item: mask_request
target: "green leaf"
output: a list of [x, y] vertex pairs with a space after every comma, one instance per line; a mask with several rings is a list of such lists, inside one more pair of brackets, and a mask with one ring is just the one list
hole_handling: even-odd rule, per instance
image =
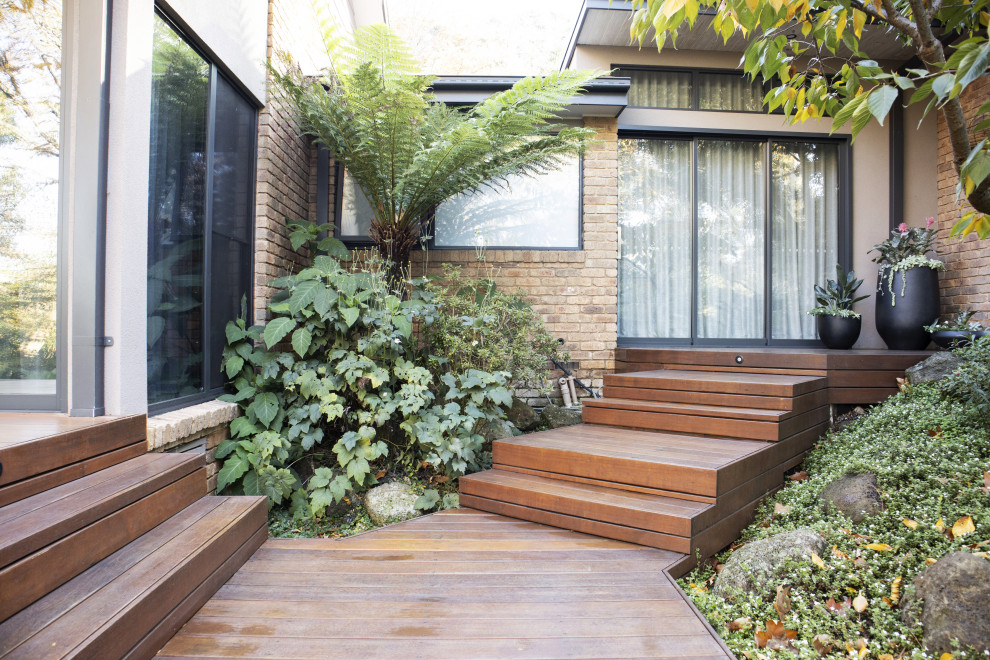
[[227, 360], [225, 364], [225, 370], [228, 378], [233, 378], [236, 374], [240, 372], [244, 364], [244, 361], [242, 357], [235, 355]]
[[309, 305], [313, 303], [319, 290], [325, 287], [321, 281], [315, 280], [305, 280], [297, 285], [293, 290], [292, 294], [288, 302], [289, 310], [292, 315], [296, 315]]
[[350, 255], [349, 251], [344, 244], [340, 240], [333, 237], [325, 237], [318, 242], [317, 247], [318, 250], [338, 259], [342, 260], [346, 260]]
[[[241, 416], [233, 419], [230, 424], [230, 434], [232, 438], [243, 438], [261, 432], [247, 417]], [[217, 457], [222, 459], [222, 456]]]
[[248, 469], [250, 465], [246, 458], [239, 451], [230, 456], [224, 463], [217, 474], [217, 493], [221, 492], [229, 485], [237, 481]]
[[357, 320], [360, 314], [359, 309], [352, 307], [345, 307], [340, 310], [342, 316], [348, 327], [351, 327]]
[[287, 317], [276, 317], [269, 322], [265, 328], [263, 335], [266, 347], [270, 349], [283, 339], [296, 325], [296, 322], [292, 319]]
[[396, 329], [407, 339], [411, 337], [413, 328], [412, 323], [404, 314], [398, 314], [392, 317], [392, 322]]
[[279, 402], [276, 394], [269, 392], [263, 392], [257, 396], [253, 402], [248, 406], [247, 411], [251, 413], [266, 427], [274, 420], [278, 412], [279, 406]]
[[898, 90], [890, 86], [881, 86], [876, 88], [870, 93], [868, 101], [868, 107], [870, 112], [877, 120], [882, 125], [893, 104], [898, 97]]
[[261, 492], [258, 473], [252, 469], [245, 474], [242, 484], [245, 495], [252, 496], [256, 496], [261, 495]]
[[291, 341], [293, 350], [302, 358], [304, 358], [312, 342], [312, 334], [307, 328], [301, 327], [294, 332]]
[[244, 339], [247, 335], [247, 331], [239, 327], [235, 322], [232, 321], [227, 323], [225, 330], [226, 337], [228, 344], [232, 344]]
[[414, 503], [414, 507], [417, 509], [426, 511], [434, 509], [440, 500], [440, 496], [437, 490], [433, 489], [426, 489], [423, 493]]

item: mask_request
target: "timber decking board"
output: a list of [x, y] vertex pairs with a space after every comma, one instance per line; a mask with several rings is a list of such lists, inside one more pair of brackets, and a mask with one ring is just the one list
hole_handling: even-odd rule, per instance
[[[732, 658], [714, 634], [663, 571], [682, 555], [577, 534], [460, 508], [340, 540], [269, 540], [159, 652], [159, 658], [367, 658], [371, 657], [488, 658], [608, 658], [653, 657]], [[402, 538], [411, 530], [436, 525], [453, 531], [453, 536], [432, 542], [444, 561], [415, 547], [401, 548]], [[470, 538], [488, 525], [494, 534], [508, 530], [512, 539], [506, 547], [496, 544], [482, 555], [461, 550], [465, 536]], [[381, 545], [376, 539], [387, 531], [393, 557], [369, 562], [366, 548]], [[473, 557], [468, 561], [448, 559], [462, 554]]]
[[699, 371], [668, 369], [661, 369], [605, 376], [605, 384], [610, 385], [651, 389], [679, 390], [728, 394], [743, 394], [785, 397], [792, 397], [822, 389], [825, 385], [824, 380], [819, 377], [759, 374], [741, 372], [731, 373], [718, 373]]
[[0, 477], [0, 485], [10, 484], [117, 450], [128, 445], [146, 443], [146, 418], [143, 414], [127, 417], [103, 417], [84, 420], [51, 414], [13, 413], [0, 413], [0, 463], [4, 467]]
[[641, 412], [684, 414], [708, 417], [776, 423], [791, 416], [791, 411], [704, 405], [700, 404], [687, 404], [607, 398], [588, 398], [583, 402], [584, 408], [608, 408]]
[[715, 393], [664, 389], [650, 389], [607, 385], [607, 381], [602, 390], [604, 398], [612, 398], [686, 404], [698, 404], [742, 408], [753, 408], [775, 410], [783, 410], [799, 413], [828, 404], [829, 389], [825, 388], [794, 397]]
[[[904, 370], [931, 355], [932, 351], [894, 351], [883, 349], [855, 349], [842, 351], [819, 348], [783, 348], [775, 347], [753, 348], [713, 348], [701, 347], [656, 349], [621, 347], [616, 350], [616, 361], [631, 364], [649, 364], [663, 367], [681, 369], [683, 365], [718, 367], [732, 367], [744, 373], [749, 368], [773, 368], [815, 370]], [[734, 360], [740, 354], [744, 359], [741, 365]]]

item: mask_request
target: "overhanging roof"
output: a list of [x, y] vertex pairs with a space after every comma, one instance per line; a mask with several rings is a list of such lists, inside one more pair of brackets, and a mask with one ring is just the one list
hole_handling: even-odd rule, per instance
[[[627, 106], [627, 95], [630, 84], [629, 77], [602, 76], [595, 79], [585, 86], [585, 92], [574, 99], [560, 115], [564, 118], [593, 117], [616, 117]], [[445, 104], [460, 105], [474, 105], [484, 100], [495, 92], [506, 90], [523, 78], [519, 76], [466, 76], [443, 76], [436, 78], [432, 86], [432, 90], [436, 97]]]
[[[561, 70], [571, 66], [576, 46], [588, 46], [636, 47], [631, 43], [630, 34], [633, 11], [631, 0], [584, 0], [561, 64]], [[748, 42], [738, 33], [732, 36], [726, 44], [710, 27], [714, 11], [700, 13], [693, 29], [681, 31], [677, 40], [677, 49], [692, 51], [714, 51], [742, 53]], [[914, 51], [900, 43], [891, 31], [877, 26], [865, 26], [862, 42], [872, 59], [899, 62], [907, 61], [914, 55]], [[642, 48], [655, 49], [652, 28]]]

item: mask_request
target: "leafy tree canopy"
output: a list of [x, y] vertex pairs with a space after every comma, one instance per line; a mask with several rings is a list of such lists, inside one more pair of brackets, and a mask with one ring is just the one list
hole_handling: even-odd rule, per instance
[[594, 134], [593, 130], [556, 123], [554, 118], [595, 74], [573, 70], [519, 80], [511, 89], [494, 94], [468, 110], [439, 104], [430, 90], [434, 77], [422, 74], [406, 46], [384, 24], [359, 28], [349, 39], [341, 38], [332, 26], [324, 29], [324, 40], [331, 67], [319, 81], [303, 77], [284, 54], [282, 66], [269, 65], [279, 93], [296, 110], [302, 131], [330, 149], [337, 161], [344, 165], [365, 194], [374, 213], [370, 234], [380, 251], [393, 265], [392, 282], [397, 282], [411, 250], [419, 241], [421, 227], [440, 203], [457, 194], [500, 185], [512, 174], [536, 175], [557, 168], [566, 157], [579, 153]]
[[[833, 117], [833, 132], [849, 122], [854, 137], [874, 118], [882, 124], [895, 102], [926, 103], [926, 113], [936, 108], [946, 119], [956, 172], [959, 176], [958, 193], [973, 206], [953, 228], [953, 235], [977, 232], [982, 239], [990, 236], [990, 147], [985, 134], [990, 125], [990, 100], [980, 105], [973, 120], [967, 121], [959, 95], [988, 74], [990, 0], [633, 0], [632, 38], [642, 44], [653, 28], [659, 50], [669, 41], [674, 45], [679, 31], [693, 27], [700, 13], [712, 14], [711, 27], [726, 41], [738, 31], [749, 41], [740, 65], [749, 74], [772, 82], [764, 101], [769, 112], [781, 107], [792, 123], [823, 116]], [[917, 55], [904, 66], [892, 66], [869, 59], [869, 34], [884, 30], [895, 35]]]

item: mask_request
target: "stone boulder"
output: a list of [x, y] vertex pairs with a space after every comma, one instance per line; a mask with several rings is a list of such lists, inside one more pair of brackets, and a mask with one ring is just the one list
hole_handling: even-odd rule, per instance
[[364, 506], [373, 522], [377, 525], [381, 525], [398, 522], [416, 517], [422, 514], [414, 505], [418, 497], [407, 484], [399, 482], [390, 482], [371, 489], [364, 495]]
[[810, 562], [812, 553], [822, 556], [828, 548], [826, 539], [812, 529], [800, 528], [778, 534], [766, 539], [751, 542], [732, 553], [716, 580], [713, 590], [714, 594], [724, 598], [731, 598], [735, 593], [742, 592], [759, 595], [768, 600], [774, 599], [777, 587], [790, 566], [796, 562]]
[[507, 419], [518, 429], [523, 432], [527, 432], [533, 430], [540, 422], [540, 417], [532, 407], [517, 397], [513, 397], [512, 401], [512, 405], [506, 412]]
[[541, 415], [541, 419], [548, 428], [554, 429], [582, 423], [581, 406], [561, 407], [551, 404], [549, 404], [543, 408]]
[[952, 352], [936, 352], [921, 362], [907, 369], [905, 373], [909, 383], [914, 384], [940, 380], [950, 375], [965, 361]]
[[486, 445], [490, 445], [493, 441], [505, 438], [513, 437], [512, 427], [506, 419], [499, 418], [494, 420], [487, 420], [481, 419], [476, 422], [474, 428], [475, 433], [482, 435], [485, 440]]
[[877, 479], [875, 475], [867, 473], [845, 475], [829, 483], [822, 491], [819, 497], [826, 512], [837, 511], [847, 516], [855, 523], [859, 523], [882, 512], [884, 508], [880, 493], [877, 487]]
[[971, 646], [980, 651], [990, 650], [990, 561], [966, 552], [955, 552], [945, 556], [924, 570], [913, 580], [914, 594], [907, 594], [903, 604], [902, 619], [911, 626], [920, 620], [924, 631], [924, 643], [929, 652], [936, 655], [954, 652], [950, 641], [956, 639], [962, 646]]

